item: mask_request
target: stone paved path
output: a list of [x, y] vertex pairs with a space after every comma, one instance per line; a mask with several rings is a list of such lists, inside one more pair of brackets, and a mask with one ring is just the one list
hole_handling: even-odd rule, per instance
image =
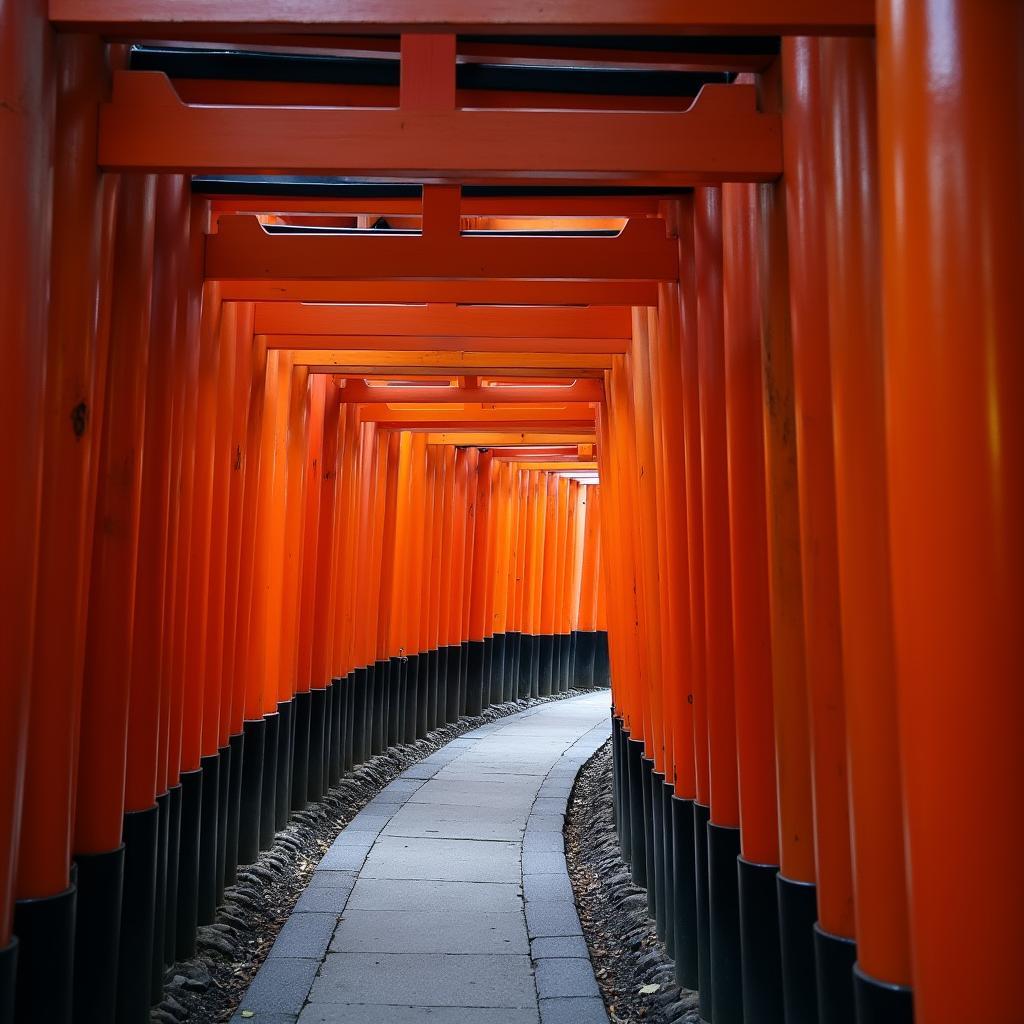
[[580, 766], [609, 735], [609, 693], [604, 691], [541, 705], [463, 735], [416, 765], [388, 786], [352, 820], [323, 858], [232, 1021], [265, 1024], [608, 1024], [575, 909], [564, 854], [562, 827], [568, 795]]

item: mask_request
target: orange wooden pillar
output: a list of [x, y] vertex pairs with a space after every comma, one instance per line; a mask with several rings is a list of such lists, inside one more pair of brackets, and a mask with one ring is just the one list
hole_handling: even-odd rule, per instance
[[531, 475], [529, 471], [517, 467], [514, 478], [517, 504], [516, 539], [516, 566], [513, 587], [512, 627], [513, 663], [513, 683], [515, 695], [520, 699], [528, 698], [531, 694], [532, 668], [531, 650], [526, 619], [528, 607], [528, 596], [527, 583], [530, 570], [530, 485]]
[[438, 661], [438, 695], [437, 720], [439, 725], [456, 721], [458, 716], [455, 703], [457, 695], [457, 653], [453, 653], [451, 630], [451, 616], [455, 570], [454, 542], [455, 538], [454, 512], [455, 492], [455, 447], [445, 444], [441, 456], [441, 477], [443, 482], [440, 536], [440, 574], [438, 586], [438, 595], [436, 644]]
[[159, 178], [156, 188], [155, 255], [150, 351], [147, 374], [140, 516], [128, 708], [123, 837], [125, 856], [118, 990], [118, 1021], [147, 1021], [155, 976], [162, 986], [163, 938], [166, 884], [166, 843], [160, 840], [169, 828], [165, 773], [160, 766], [162, 705], [169, 699], [169, 681], [164, 678], [168, 667], [164, 658], [170, 513], [173, 383], [176, 358], [175, 317], [176, 289], [189, 258], [185, 219], [188, 208], [187, 182], [179, 176]]
[[488, 536], [491, 516], [491, 485], [493, 458], [490, 450], [481, 450], [470, 485], [471, 490], [476, 489], [473, 499], [473, 537], [467, 539], [472, 547], [472, 559], [470, 569], [468, 597], [468, 620], [467, 715], [478, 715], [484, 706], [486, 605]]
[[[681, 200], [677, 206], [679, 249], [679, 315], [681, 352], [683, 432], [686, 496], [686, 524], [689, 565], [690, 630], [687, 636], [690, 654], [690, 690], [688, 696], [692, 718], [695, 783], [692, 822], [679, 821], [678, 845], [680, 850], [689, 838], [694, 850], [694, 874], [693, 905], [679, 908], [688, 923], [677, 932], [675, 974], [677, 981], [693, 990], [699, 987], [699, 943], [702, 927], [702, 892], [697, 888], [703, 848], [694, 841], [710, 801], [707, 718], [706, 629], [704, 571], [704, 521], [700, 351], [721, 315], [719, 307], [720, 279], [720, 231], [714, 193], [696, 192], [692, 200]], [[688, 894], [685, 886], [675, 890], [680, 899]], [[687, 934], [688, 946], [681, 946], [681, 935]], [[701, 253], [701, 270], [698, 276], [697, 255]]]
[[[193, 956], [198, 922], [211, 919], [215, 907], [209, 906], [213, 878], [217, 789], [218, 782], [215, 756], [206, 756], [204, 744], [204, 720], [207, 707], [206, 649], [208, 618], [214, 466], [221, 359], [220, 329], [222, 308], [217, 284], [206, 284], [202, 290], [194, 443], [191, 520], [185, 614], [181, 759], [182, 810], [178, 870], [177, 957]], [[199, 203], [193, 203], [192, 226], [201, 240], [206, 218]]]
[[804, 636], [811, 733], [818, 916], [814, 932], [817, 970], [819, 1019], [824, 1024], [853, 1024], [853, 965], [856, 958], [842, 658], [829, 346], [828, 277], [825, 231], [824, 108], [819, 39], [800, 38], [785, 41], [782, 60], [786, 102], [784, 140], [787, 169], [786, 191], [801, 545], [804, 600]]
[[0, 121], [0, 180], [7, 209], [0, 251], [0, 370], [5, 389], [0, 421], [6, 440], [0, 469], [8, 498], [0, 515], [0, 612], [5, 626], [0, 645], [0, 696], [4, 708], [0, 725], [0, 1022], [13, 1020], [17, 947], [12, 927], [32, 674], [32, 638], [36, 615], [37, 544], [40, 538], [40, 493], [44, 430], [44, 394], [49, 283], [54, 128], [53, 43], [43, 2], [36, 1], [6, 6], [0, 12], [0, 103], [5, 114]]
[[398, 710], [398, 696], [400, 681], [400, 662], [391, 643], [391, 630], [394, 613], [395, 591], [395, 567], [398, 555], [397, 548], [398, 497], [400, 434], [391, 430], [381, 440], [386, 446], [384, 457], [386, 465], [382, 517], [382, 545], [380, 562], [379, 607], [376, 623], [376, 650], [377, 664], [383, 667], [383, 691], [382, 744], [384, 749], [397, 744]]
[[656, 382], [652, 351], [657, 349], [657, 318], [649, 308], [633, 309], [633, 343], [628, 364], [630, 372], [632, 433], [635, 438], [633, 487], [636, 498], [640, 589], [643, 605], [641, 619], [651, 731], [645, 751], [644, 818], [647, 831], [647, 884], [648, 908], [655, 918], [657, 934], [664, 939], [666, 932], [666, 886], [663, 832], [663, 789], [671, 758], [670, 701], [667, 697], [662, 658], [662, 595], [659, 550], [659, 454], [655, 442], [657, 412], [654, 406]]
[[85, 653], [74, 845], [78, 867], [79, 902], [77, 911], [75, 1021], [111, 1021], [117, 1012], [119, 939], [124, 862], [122, 827], [125, 799], [128, 715], [145, 420], [146, 375], [149, 345], [153, 257], [155, 177], [135, 175], [123, 178], [115, 240], [114, 295], [103, 421]]
[[390, 549], [388, 510], [388, 498], [390, 434], [375, 431], [373, 435], [374, 455], [374, 477], [372, 481], [370, 528], [372, 540], [369, 569], [370, 593], [365, 609], [361, 656], [369, 666], [372, 674], [371, 702], [370, 755], [380, 754], [387, 746], [386, 729], [387, 711], [388, 661], [378, 646], [379, 622], [383, 612], [383, 589], [385, 549]]
[[423, 521], [423, 511], [426, 494], [427, 452], [426, 436], [420, 432], [412, 435], [411, 452], [411, 468], [408, 504], [410, 512], [405, 570], [407, 583], [406, 596], [406, 632], [405, 641], [407, 662], [406, 713], [405, 742], [412, 742], [421, 737], [421, 706], [423, 702], [423, 684], [426, 678], [425, 668], [420, 668], [420, 617], [424, 583], [424, 557], [426, 546]]
[[771, 625], [768, 588], [767, 526], [762, 401], [761, 333], [757, 267], [757, 194], [755, 186], [728, 184], [722, 187], [724, 326], [732, 618], [741, 835], [739, 864], [743, 1013], [752, 1021], [782, 1021], [782, 992], [776, 885], [779, 858], [771, 660]]
[[234, 303], [235, 342], [230, 428], [221, 453], [229, 473], [228, 508], [225, 524], [224, 609], [219, 668], [211, 657], [209, 670], [221, 672], [221, 741], [228, 747], [228, 795], [223, 857], [224, 868], [223, 885], [234, 884], [239, 858], [239, 837], [241, 824], [243, 783], [245, 763], [245, 679], [240, 667], [236, 645], [240, 619], [240, 586], [241, 582], [243, 509], [248, 461], [246, 433], [254, 352], [253, 327], [254, 311], [251, 303]]
[[[725, 525], [728, 521], [728, 486], [726, 474], [726, 429], [723, 329], [722, 256], [722, 201], [720, 188], [703, 188], [696, 192], [695, 230], [699, 328], [698, 359], [702, 459], [702, 502], [706, 680], [705, 707], [709, 769], [709, 807], [697, 800], [695, 811], [699, 991], [702, 1014], [708, 1019], [714, 1011], [710, 912], [708, 846], [711, 819], [716, 803], [722, 808], [717, 815], [725, 826], [738, 815], [736, 781], [729, 539]], [[702, 717], [698, 711], [694, 718], [699, 727]]]
[[1024, 120], [1024, 7], [1000, 0], [900, 3], [883, 0], [878, 6], [879, 180], [881, 185], [884, 357], [895, 644], [908, 868], [915, 1020], [926, 1024], [957, 1019], [1011, 1020], [1020, 1015], [1016, 957], [1024, 903], [1020, 819], [1024, 798], [1024, 752], [1018, 730], [1024, 714], [1021, 624], [1024, 620], [1024, 349], [1021, 345], [1019, 243], [1024, 228], [1022, 124]]
[[[784, 1003], [787, 1021], [817, 1020], [813, 927], [817, 917], [809, 713], [805, 653], [799, 493], [784, 184], [758, 185], [758, 233], [766, 480], [776, 764], [779, 791], [780, 847], [779, 900]], [[766, 103], [777, 103], [778, 68], [765, 78]]]
[[[682, 309], [684, 291], [680, 283], [659, 285], [658, 332], [652, 348], [652, 365], [656, 364], [660, 429], [663, 535], [661, 558], [665, 577], [666, 624], [662, 646], [667, 688], [672, 689], [671, 706], [673, 746], [669, 784], [663, 814], [670, 843], [666, 850], [666, 874], [671, 876], [671, 903], [666, 912], [676, 977], [683, 984], [696, 985], [696, 885], [693, 831], [693, 804], [697, 794], [694, 740], [693, 690], [696, 665], [692, 641], [694, 616], [691, 583], [692, 564], [688, 526], [686, 413], [683, 370], [684, 332], [694, 330], [692, 267], [688, 290], [690, 309]], [[668, 228], [682, 238], [692, 256], [693, 218], [691, 198], [682, 203], [669, 204], [666, 211]]]
[[[62, 1023], [70, 1021], [76, 892], [70, 878], [74, 764], [80, 703], [88, 562], [92, 541], [92, 514], [100, 413], [96, 404], [105, 367], [106, 338], [97, 317], [103, 262], [109, 259], [109, 214], [117, 192], [98, 174], [95, 162], [96, 103], [105, 85], [105, 53], [99, 40], [59, 36], [55, 53], [56, 65], [64, 69], [58, 80], [53, 215], [61, 227], [52, 240], [44, 429], [45, 436], [34, 641], [32, 645], [32, 699], [29, 714], [16, 884], [15, 931], [18, 937], [18, 1016]], [[5, 756], [17, 754], [17, 741], [2, 730], [18, 726], [17, 700], [4, 699], [6, 725], [0, 729]], [[10, 939], [5, 903], [0, 939], [0, 1007], [9, 997], [5, 947]], [[32, 604], [26, 580], [22, 580], [21, 614]], [[18, 341], [7, 329], [4, 355], [17, 351]], [[2, 276], [6, 287], [11, 269], [4, 248]], [[12, 494], [22, 486], [4, 469]], [[18, 620], [5, 617], [5, 621], [18, 637]], [[13, 369], [4, 362], [5, 379], [14, 382]], [[13, 524], [4, 523], [6, 545]], [[18, 830], [4, 828], [12, 843]], [[14, 585], [23, 565], [12, 569]], [[1, 655], [7, 674], [9, 651]], [[27, 390], [18, 399], [35, 400]], [[6, 307], [0, 317], [7, 324]]]
[[434, 700], [436, 693], [436, 661], [432, 638], [432, 620], [436, 608], [433, 592], [435, 573], [439, 553], [437, 541], [439, 448], [435, 445], [427, 445], [423, 501], [420, 511], [423, 536], [422, 573], [418, 603], [419, 629], [417, 646], [420, 653], [420, 699], [418, 709], [418, 732], [424, 736], [431, 731]]
[[583, 531], [580, 574], [580, 587], [576, 621], [577, 639], [577, 685], [583, 688], [590, 688], [600, 683], [595, 676], [595, 659], [597, 642], [596, 615], [597, 591], [599, 572], [599, 518], [598, 489], [590, 484], [581, 488], [583, 507]]
[[541, 487], [541, 474], [539, 470], [531, 470], [526, 473], [528, 480], [528, 520], [526, 526], [527, 549], [525, 554], [526, 564], [524, 568], [525, 584], [524, 603], [525, 661], [529, 683], [529, 696], [534, 697], [539, 696], [539, 603], [540, 569], [543, 546], [543, 493]]
[[[193, 507], [195, 437], [200, 346], [197, 311], [200, 295], [191, 258], [195, 241], [191, 236], [191, 197], [185, 189], [178, 195], [173, 216], [179, 239], [172, 247], [178, 258], [172, 274], [170, 268], [159, 276], [159, 287], [173, 290], [173, 314], [158, 329], [168, 331], [174, 340], [175, 361], [171, 418], [171, 494], [178, 497], [171, 504], [168, 528], [168, 570], [166, 578], [164, 634], [166, 689], [161, 701], [161, 734], [160, 769], [165, 773], [168, 791], [168, 853], [166, 879], [164, 933], [164, 964], [177, 960], [179, 852], [183, 793], [181, 774], [189, 564]], [[163, 298], [153, 314], [166, 312]], [[161, 332], [154, 340], [164, 340]]]
[[468, 605], [472, 560], [472, 543], [474, 524], [474, 513], [471, 495], [479, 454], [477, 448], [460, 449], [456, 455], [456, 501], [455, 514], [459, 523], [456, 542], [460, 552], [458, 570], [454, 585], [453, 616], [452, 628], [459, 640], [460, 649], [459, 662], [459, 714], [466, 714], [468, 695], [468, 662], [469, 644], [468, 621]]
[[912, 1012], [909, 988], [911, 977], [892, 617], [885, 434], [877, 151], [875, 48], [872, 41], [830, 40], [821, 45], [824, 105], [830, 114], [823, 127], [827, 174], [826, 203], [831, 380], [842, 647], [853, 854], [858, 988], [871, 997], [859, 999], [865, 1023], [878, 1011], [888, 1020], [910, 1021]]
[[252, 642], [256, 636], [257, 553], [256, 542], [258, 521], [261, 463], [260, 457], [268, 359], [265, 338], [254, 335], [249, 361], [250, 372], [243, 458], [244, 476], [242, 493], [237, 607], [234, 642], [236, 682], [242, 687], [243, 755], [240, 801], [238, 851], [239, 864], [253, 863], [259, 852], [260, 820], [266, 740], [262, 680], [257, 674], [256, 643]]
[[541, 470], [543, 498], [544, 535], [543, 546], [540, 552], [539, 581], [540, 604], [539, 609], [539, 696], [548, 696], [554, 692], [555, 677], [554, 625], [556, 582], [556, 568], [558, 537], [558, 480], [555, 474]]

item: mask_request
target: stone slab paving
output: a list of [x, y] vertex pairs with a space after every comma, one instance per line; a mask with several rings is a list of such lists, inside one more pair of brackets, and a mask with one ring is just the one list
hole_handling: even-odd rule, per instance
[[609, 736], [609, 693], [599, 692], [541, 705], [463, 735], [417, 764], [391, 783], [351, 821], [322, 859], [236, 1013], [231, 1024], [570, 1024], [608, 1024], [576, 911], [565, 859], [562, 831], [567, 801], [578, 769]]

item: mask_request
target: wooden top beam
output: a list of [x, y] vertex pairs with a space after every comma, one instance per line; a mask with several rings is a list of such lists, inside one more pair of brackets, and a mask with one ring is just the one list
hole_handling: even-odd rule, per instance
[[571, 281], [439, 280], [433, 281], [377, 280], [356, 281], [314, 280], [239, 279], [221, 281], [221, 297], [226, 301], [300, 302], [319, 303], [412, 303], [433, 302], [528, 305], [569, 304], [654, 305], [658, 302], [656, 281]]
[[678, 242], [667, 235], [664, 220], [647, 218], [630, 220], [615, 237], [523, 235], [389, 235], [384, 232], [360, 234], [312, 233], [268, 233], [254, 215], [221, 217], [217, 232], [206, 237], [205, 275], [212, 280], [268, 278], [279, 279], [385, 279], [480, 278], [540, 280], [674, 280], [678, 275]]
[[[467, 446], [488, 446], [567, 444], [596, 444], [596, 433], [591, 429], [585, 430], [569, 431], [561, 427], [513, 431], [480, 428], [472, 429], [427, 430], [427, 442], [431, 444], [451, 444]], [[380, 424], [381, 429], [391, 429], [387, 424]], [[418, 429], [414, 427], [405, 429]]]
[[341, 390], [342, 400], [349, 403], [366, 404], [426, 404], [479, 403], [487, 405], [502, 404], [600, 402], [604, 397], [602, 380], [582, 380], [560, 387], [525, 385], [521, 387], [473, 387], [455, 388], [440, 386], [373, 387], [360, 380], [348, 380]]
[[318, 34], [389, 34], [405, 32], [444, 32], [525, 35], [551, 33], [588, 34], [830, 34], [867, 33], [874, 25], [874, 0], [615, 0], [547, 0], [543, 3], [511, 4], [504, 0], [350, 0], [343, 5], [333, 0], [159, 0], [49, 0], [49, 17], [58, 27], [69, 30], [183, 38], [199, 29], [228, 33], [257, 34], [296, 31]]
[[665, 112], [453, 109], [445, 111], [418, 111], [394, 108], [297, 107], [200, 105], [184, 104], [165, 75], [159, 72], [116, 71], [112, 101], [100, 110], [99, 163], [108, 170], [227, 173], [335, 173], [339, 167], [363, 179], [484, 182], [521, 178], [542, 182], [661, 186], [678, 186], [725, 181], [770, 181], [782, 171], [781, 118], [776, 114], [758, 113], [753, 85], [705, 85], [688, 110]]
[[[397, 348], [420, 337], [443, 337], [459, 341], [464, 348], [466, 338], [487, 339], [597, 339], [621, 342], [631, 337], [631, 310], [627, 307], [591, 306], [535, 307], [521, 306], [506, 308], [497, 306], [440, 304], [409, 305], [257, 303], [254, 314], [254, 333], [272, 335], [329, 335], [336, 338], [352, 335], [372, 335], [380, 339], [380, 346]], [[429, 343], [413, 346], [421, 348], [441, 348], [446, 346]], [[370, 343], [343, 347], [376, 347]], [[620, 345], [608, 351], [625, 351]]]

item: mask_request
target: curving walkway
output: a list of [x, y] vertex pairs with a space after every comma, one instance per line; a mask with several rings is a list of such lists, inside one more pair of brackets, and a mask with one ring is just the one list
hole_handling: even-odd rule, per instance
[[580, 929], [565, 862], [562, 829], [566, 801], [580, 766], [609, 735], [609, 690], [600, 690], [577, 698], [541, 705], [467, 733], [406, 771], [354, 817], [324, 857], [232, 1020], [271, 1024], [606, 1024], [607, 1020]]

